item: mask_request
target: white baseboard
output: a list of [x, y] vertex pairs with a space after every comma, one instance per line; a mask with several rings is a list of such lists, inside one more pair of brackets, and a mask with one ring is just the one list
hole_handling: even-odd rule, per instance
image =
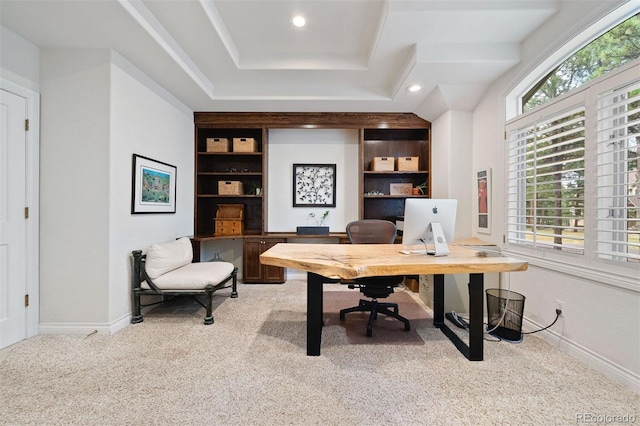
[[[575, 342], [560, 335], [554, 331], [548, 329], [536, 334], [540, 337], [555, 347], [585, 363], [609, 378], [623, 385], [640, 394], [640, 376], [593, 351]], [[523, 331], [529, 331], [541, 329], [543, 326], [523, 317]]]
[[48, 335], [84, 335], [86, 336], [97, 333], [102, 334], [113, 334], [130, 324], [132, 315], [129, 313], [111, 323], [40, 323], [38, 330], [39, 334]]

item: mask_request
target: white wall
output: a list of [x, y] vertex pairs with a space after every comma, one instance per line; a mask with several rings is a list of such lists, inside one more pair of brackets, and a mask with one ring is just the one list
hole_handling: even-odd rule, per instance
[[14, 83], [37, 92], [39, 89], [39, 71], [40, 51], [35, 45], [3, 27], [0, 26], [0, 77], [6, 78]]
[[[312, 226], [316, 223], [307, 216], [313, 211], [319, 217], [328, 209], [330, 213], [324, 225], [329, 226], [331, 232], [345, 232], [347, 222], [358, 219], [358, 178], [359, 174], [358, 163], [358, 147], [359, 142], [357, 130], [337, 129], [271, 129], [269, 133], [268, 154], [268, 190], [267, 231], [272, 232], [295, 232], [297, 226]], [[293, 207], [292, 190], [293, 163], [336, 164], [336, 207], [323, 208], [317, 207]]]
[[[532, 330], [550, 324], [555, 317], [556, 299], [564, 302], [563, 317], [548, 331], [540, 334], [555, 345], [587, 362], [607, 375], [640, 391], [640, 293], [623, 289], [601, 279], [571, 275], [551, 265], [533, 261], [526, 272], [508, 274], [504, 284], [513, 290], [526, 296], [525, 309], [525, 329]], [[573, 16], [588, 16], [596, 21], [601, 15], [596, 12], [615, 3], [592, 2], [571, 2], [524, 43], [522, 63], [497, 81], [486, 93], [473, 115], [473, 168], [490, 166], [493, 171], [493, 209], [492, 234], [484, 236], [494, 242], [501, 243], [504, 230], [504, 139], [505, 95], [531, 70], [552, 51], [557, 49], [584, 27], [566, 25], [576, 21]]]
[[474, 196], [473, 187], [472, 153], [473, 155], [472, 114], [467, 112], [449, 111], [438, 118], [432, 123], [433, 136], [432, 141], [432, 166], [431, 177], [433, 182], [432, 191], [432, 198], [454, 198], [458, 200], [455, 235], [455, 239], [465, 239], [471, 237], [472, 223], [475, 216], [472, 209]]
[[[161, 242], [193, 233], [193, 117], [191, 112], [148, 79], [117, 54], [109, 50], [69, 50], [47, 49], [42, 52], [41, 65], [42, 115], [41, 150], [41, 308], [40, 331], [44, 333], [67, 333], [112, 332], [128, 324], [131, 306], [130, 252], [156, 242]], [[177, 166], [177, 206], [175, 214], [131, 215], [131, 173], [133, 152]]]
[[[131, 311], [131, 268], [130, 255], [132, 250], [141, 249], [153, 243], [168, 241], [180, 236], [193, 235], [194, 153], [193, 141], [194, 127], [192, 112], [170, 96], [118, 54], [112, 51], [110, 90], [110, 134], [109, 249], [109, 322], [113, 328], [119, 328], [118, 321], [128, 322]], [[132, 157], [133, 153], [177, 166], [176, 214], [131, 214], [131, 191]]]
[[[454, 198], [458, 200], [456, 220], [455, 238], [459, 240], [470, 238], [473, 234], [473, 228], [476, 221], [477, 201], [475, 195], [475, 187], [473, 163], [473, 113], [458, 111], [448, 111], [432, 122], [432, 166], [431, 177], [433, 181], [432, 190], [432, 198]], [[445, 276], [445, 311], [468, 312], [468, 274], [451, 274]], [[433, 282], [432, 277], [423, 277], [421, 281], [420, 292], [420, 298], [432, 307]], [[493, 288], [499, 286], [499, 274], [485, 274], [485, 288]], [[482, 239], [489, 242], [483, 235], [478, 235]]]
[[40, 178], [41, 212], [40, 235], [41, 239], [40, 314], [41, 329], [51, 326], [63, 329], [77, 323], [89, 326], [107, 323], [108, 317], [108, 297], [109, 161], [109, 50], [43, 50], [41, 58], [41, 147]]

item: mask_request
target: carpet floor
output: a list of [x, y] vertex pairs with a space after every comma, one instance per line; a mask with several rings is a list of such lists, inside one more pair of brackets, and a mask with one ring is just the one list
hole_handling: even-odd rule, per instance
[[[343, 325], [331, 317], [342, 307], [355, 305], [360, 293], [344, 294], [345, 287], [335, 284], [326, 285], [327, 302], [321, 356], [306, 357], [306, 284], [301, 281], [290, 281], [282, 285], [239, 285], [239, 297], [233, 300], [221, 292], [215, 299], [214, 325], [203, 326], [204, 309], [187, 299], [178, 299], [147, 314], [142, 324], [131, 325], [112, 335], [94, 334], [83, 336], [41, 335], [0, 350], [0, 425], [418, 425], [567, 425], [585, 422], [586, 417], [608, 419], [608, 424], [622, 423], [623, 415], [640, 422], [640, 396], [535, 336], [526, 336], [520, 344], [485, 341], [484, 362], [468, 362], [431, 322], [431, 314], [413, 292], [399, 291], [399, 300], [409, 297], [419, 309], [410, 334], [397, 327], [394, 343], [387, 340], [388, 334], [374, 327], [373, 338], [351, 340], [348, 329], [357, 319], [348, 317]], [[400, 306], [409, 316], [413, 307]]]

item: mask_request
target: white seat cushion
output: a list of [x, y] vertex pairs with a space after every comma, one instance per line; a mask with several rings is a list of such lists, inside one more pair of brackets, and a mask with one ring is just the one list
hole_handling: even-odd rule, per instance
[[191, 263], [193, 258], [193, 250], [189, 238], [185, 237], [166, 243], [150, 245], [146, 253], [145, 269], [148, 276], [153, 280], [168, 272], [172, 271], [178, 268]]
[[[204, 289], [206, 285], [217, 285], [232, 273], [234, 269], [234, 264], [227, 262], [199, 262], [197, 263], [190, 263], [177, 269], [172, 270], [153, 280], [157, 287], [163, 290], [175, 290], [179, 291], [200, 290]], [[146, 282], [141, 283], [141, 287], [145, 289], [150, 288]]]

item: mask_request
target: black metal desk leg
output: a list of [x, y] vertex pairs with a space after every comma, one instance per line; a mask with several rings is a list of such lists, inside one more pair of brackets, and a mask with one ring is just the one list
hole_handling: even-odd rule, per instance
[[323, 303], [323, 285], [324, 277], [310, 272], [308, 272], [307, 277], [307, 356], [319, 356], [320, 354], [322, 327]]
[[469, 360], [474, 361], [483, 361], [483, 356], [483, 296], [484, 292], [483, 288], [484, 276], [481, 272], [477, 274], [470, 274], [469, 297]]
[[444, 275], [438, 274], [433, 276], [434, 280], [434, 321], [434, 326], [438, 327], [439, 326], [444, 324]]

